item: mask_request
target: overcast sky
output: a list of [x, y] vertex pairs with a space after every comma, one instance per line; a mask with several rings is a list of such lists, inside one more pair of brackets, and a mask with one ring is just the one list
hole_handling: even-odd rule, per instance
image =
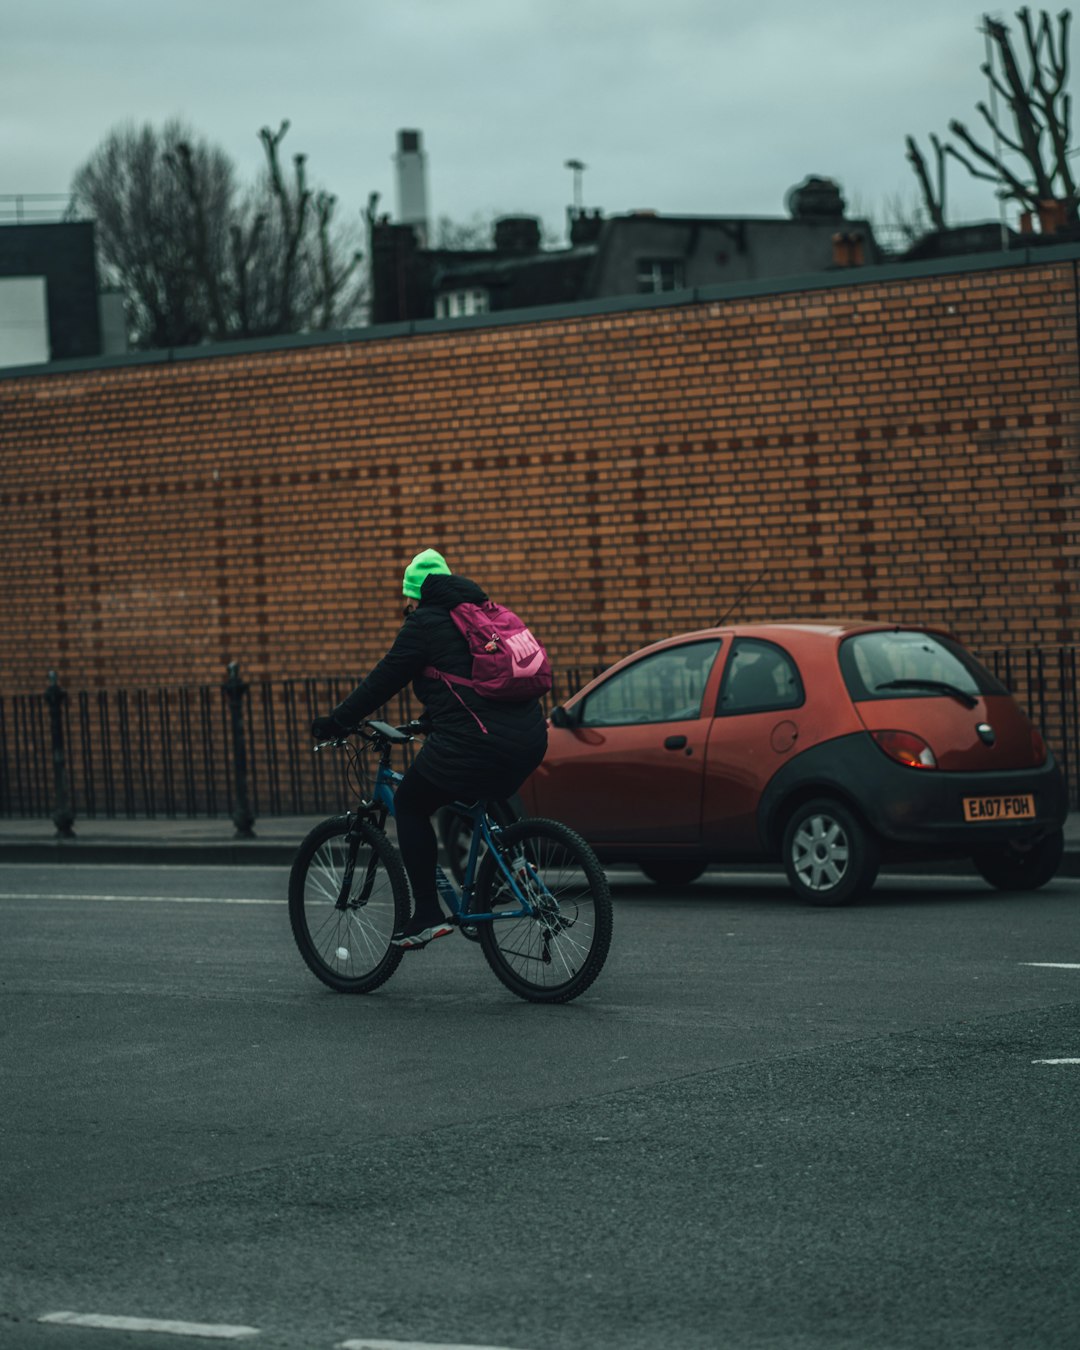
[[[290, 119], [284, 150], [307, 153], [310, 181], [338, 195], [340, 216], [357, 220], [370, 191], [380, 193], [382, 210], [397, 214], [393, 158], [398, 128], [419, 128], [427, 154], [429, 215], [463, 222], [500, 213], [533, 213], [561, 241], [573, 184], [566, 159], [584, 161], [583, 203], [612, 214], [642, 207], [678, 214], [782, 215], [786, 190], [813, 172], [838, 179], [851, 205], [885, 220], [890, 197], [916, 203], [918, 190], [904, 154], [904, 134], [944, 133], [951, 116], [980, 126], [974, 105], [986, 95], [980, 8], [966, 0], [0, 0], [0, 194], [66, 192], [76, 169], [116, 124], [181, 118], [231, 155], [243, 178], [252, 181], [263, 163], [257, 130]], [[951, 165], [949, 215], [953, 221], [997, 218], [992, 188]], [[1016, 4], [990, 13], [1013, 20]]]

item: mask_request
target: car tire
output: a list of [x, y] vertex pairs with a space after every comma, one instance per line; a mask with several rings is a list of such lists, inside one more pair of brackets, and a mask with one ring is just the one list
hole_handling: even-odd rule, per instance
[[978, 872], [989, 884], [1003, 891], [1030, 891], [1042, 887], [1056, 875], [1060, 867], [1064, 850], [1064, 832], [1060, 828], [1045, 836], [1029, 849], [1020, 849], [1010, 845], [980, 850], [973, 855], [973, 862]]
[[648, 879], [661, 886], [679, 887], [688, 885], [697, 880], [706, 871], [706, 863], [676, 860], [665, 860], [638, 864], [641, 870]]
[[880, 859], [877, 840], [850, 809], [837, 801], [823, 798], [800, 803], [789, 818], [783, 834], [782, 857], [789, 883], [801, 901], [816, 906], [839, 906], [849, 903], [870, 891], [876, 878]]

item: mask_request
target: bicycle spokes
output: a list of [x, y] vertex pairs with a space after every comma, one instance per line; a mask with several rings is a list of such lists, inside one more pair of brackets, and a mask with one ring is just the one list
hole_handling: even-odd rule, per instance
[[317, 827], [302, 845], [290, 878], [289, 910], [294, 936], [307, 964], [322, 981], [344, 992], [368, 992], [388, 978], [400, 958], [400, 952], [389, 943], [393, 932], [408, 914], [408, 891], [400, 861], [385, 836], [373, 827], [338, 818]]
[[[478, 887], [478, 912], [488, 911], [497, 916], [481, 926], [481, 941], [490, 964], [500, 979], [521, 996], [538, 1001], [560, 1001], [573, 996], [589, 985], [602, 966], [610, 940], [611, 910], [606, 880], [590, 848], [567, 828], [553, 821], [526, 820], [505, 829], [501, 852], [514, 884], [488, 859]], [[513, 913], [524, 905], [528, 913]]]

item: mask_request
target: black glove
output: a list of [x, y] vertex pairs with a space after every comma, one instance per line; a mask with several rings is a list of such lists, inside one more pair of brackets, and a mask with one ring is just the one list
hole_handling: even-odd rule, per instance
[[311, 736], [318, 741], [324, 741], [340, 739], [348, 734], [350, 729], [345, 727], [331, 716], [321, 716], [313, 719], [311, 726]]

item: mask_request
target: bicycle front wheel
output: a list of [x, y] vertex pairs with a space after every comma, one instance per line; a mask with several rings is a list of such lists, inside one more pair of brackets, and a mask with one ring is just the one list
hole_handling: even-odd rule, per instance
[[408, 884], [400, 858], [384, 833], [363, 819], [355, 822], [347, 815], [322, 821], [303, 841], [294, 860], [289, 882], [289, 915], [295, 941], [306, 964], [321, 981], [341, 993], [367, 993], [385, 983], [400, 962], [403, 952], [389, 942], [395, 929], [405, 925], [409, 912]]
[[[506, 987], [527, 1001], [553, 1003], [569, 1001], [591, 986], [605, 963], [612, 935], [612, 906], [607, 879], [593, 851], [581, 837], [560, 822], [528, 818], [500, 831], [498, 849], [534, 913], [516, 918], [498, 918], [478, 924], [481, 945], [491, 969]], [[473, 905], [475, 912], [493, 912], [521, 907], [490, 852], [480, 863]]]

